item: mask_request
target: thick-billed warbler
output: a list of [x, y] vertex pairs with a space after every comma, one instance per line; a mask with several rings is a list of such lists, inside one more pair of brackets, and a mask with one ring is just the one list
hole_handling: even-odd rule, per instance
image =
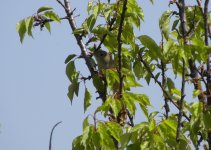
[[110, 69], [115, 67], [115, 62], [112, 57], [111, 53], [109, 53], [105, 51], [102, 50], [98, 50], [93, 53], [93, 54], [97, 62], [98, 68], [99, 70], [106, 69]]

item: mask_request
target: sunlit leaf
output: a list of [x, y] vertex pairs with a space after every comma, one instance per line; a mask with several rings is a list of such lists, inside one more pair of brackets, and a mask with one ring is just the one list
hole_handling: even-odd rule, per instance
[[162, 35], [164, 35], [165, 39], [166, 39], [168, 40], [169, 36], [170, 26], [170, 16], [172, 15], [173, 11], [172, 10], [168, 10], [164, 12], [161, 17], [159, 21], [159, 25]]
[[92, 31], [92, 30], [94, 26], [96, 21], [96, 17], [93, 15], [92, 15], [88, 17], [87, 20], [87, 25], [90, 31]]
[[157, 60], [160, 56], [161, 58], [161, 52], [160, 48], [152, 38], [146, 35], [141, 35], [143, 36], [139, 36], [138, 38], [144, 46], [148, 48], [149, 50], [149, 52], [153, 58]]
[[107, 128], [108, 127], [104, 124], [100, 122], [98, 124], [98, 130], [97, 130], [100, 136], [100, 141], [102, 148], [106, 150], [107, 149], [112, 150], [116, 150], [113, 139], [111, 137], [108, 133]]
[[45, 16], [53, 20], [53, 21], [60, 22], [60, 19], [58, 15], [52, 11], [46, 11], [44, 14]]
[[44, 12], [42, 11], [52, 10], [53, 8], [46, 6], [42, 6], [44, 7], [40, 7], [37, 11], [37, 13]]
[[108, 125], [108, 129], [112, 136], [119, 142], [120, 142], [120, 137], [121, 137], [123, 133], [121, 125], [117, 123], [113, 122], [108, 122], [107, 125]]
[[34, 17], [32, 16], [28, 17], [26, 20], [26, 24], [27, 32], [29, 36], [33, 37], [32, 33], [32, 29], [34, 21]]
[[121, 145], [122, 145], [122, 149], [124, 149], [128, 144], [132, 135], [130, 134], [132, 133], [126, 133], [122, 135], [120, 139]]
[[27, 31], [26, 27], [26, 23], [24, 18], [23, 20], [19, 21], [16, 25], [16, 30], [18, 31], [20, 39], [20, 42], [23, 43], [23, 40]]
[[49, 32], [50, 34], [51, 32], [51, 27], [49, 22], [46, 22], [44, 25]]

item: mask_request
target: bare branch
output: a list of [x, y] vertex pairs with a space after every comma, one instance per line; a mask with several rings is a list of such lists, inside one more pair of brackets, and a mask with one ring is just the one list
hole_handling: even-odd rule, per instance
[[52, 146], [52, 140], [54, 129], [61, 123], [63, 122], [61, 121], [57, 123], [53, 126], [53, 127], [51, 131], [49, 143], [49, 150], [51, 150]]
[[68, 11], [64, 4], [59, 0], [55, 0], [66, 10], [64, 11]]

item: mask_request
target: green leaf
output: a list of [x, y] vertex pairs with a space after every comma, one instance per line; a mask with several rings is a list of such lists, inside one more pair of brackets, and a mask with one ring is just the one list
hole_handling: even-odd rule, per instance
[[60, 19], [58, 15], [52, 11], [46, 11], [44, 14], [45, 16], [53, 20], [53, 21], [60, 22]]
[[121, 145], [123, 150], [126, 146], [127, 146], [131, 138], [132, 134], [130, 133], [126, 133], [122, 135], [120, 139]]
[[100, 7], [101, 9], [100, 4], [101, 3], [97, 3], [94, 7], [93, 5], [93, 14], [96, 18], [100, 12]]
[[27, 18], [26, 21], [26, 25], [27, 31], [29, 36], [33, 37], [32, 33], [32, 29], [34, 21], [34, 17], [31, 16]]
[[143, 73], [144, 69], [142, 65], [139, 61], [135, 61], [133, 66], [133, 70], [135, 75], [138, 79], [138, 80], [143, 77], [144, 73], [144, 71]]
[[74, 30], [73, 33], [74, 34], [80, 35], [81, 34], [86, 34], [88, 32], [83, 28], [78, 28]]
[[172, 29], [172, 31], [175, 30], [179, 22], [179, 20], [175, 20], [173, 23], [171, 31]]
[[87, 25], [89, 29], [89, 31], [93, 31], [92, 30], [96, 22], [96, 18], [95, 15], [92, 14], [92, 15], [88, 17], [87, 21]]
[[49, 32], [50, 34], [51, 32], [51, 27], [49, 22], [46, 22], [44, 25]]
[[173, 11], [172, 10], [168, 10], [164, 12], [161, 17], [159, 21], [159, 25], [162, 35], [164, 35], [164, 36], [167, 41], [169, 37], [170, 25], [170, 16], [172, 15]]
[[150, 0], [151, 3], [154, 4], [154, 0]]
[[72, 145], [72, 149], [75, 150], [84, 150], [85, 148], [81, 143], [82, 139], [82, 135], [81, 135], [77, 137], [73, 140]]
[[67, 94], [71, 102], [72, 105], [72, 101], [75, 93], [76, 96], [78, 96], [79, 89], [79, 85], [80, 83], [75, 81], [73, 82], [72, 83], [69, 87], [68, 90], [68, 94]]
[[135, 101], [132, 101], [135, 99], [132, 97], [129, 96], [131, 95], [124, 94], [123, 99], [126, 106], [133, 116], [134, 115], [135, 115], [136, 106], [135, 105]]
[[93, 79], [93, 83], [98, 92], [100, 92], [100, 93], [104, 91], [104, 85], [102, 80], [98, 75], [94, 75], [92, 79]]
[[87, 88], [85, 90], [84, 103], [84, 113], [87, 109], [91, 104], [91, 95]]
[[70, 81], [72, 82], [73, 80], [73, 76], [74, 76], [76, 71], [75, 66], [75, 65], [74, 61], [72, 61], [68, 63], [66, 67], [66, 74]]
[[90, 118], [86, 117], [83, 122], [83, 129], [84, 131], [86, 127], [89, 126], [89, 119]]
[[170, 91], [175, 88], [174, 82], [173, 82], [171, 78], [167, 78], [167, 84], [169, 91]]
[[143, 36], [139, 36], [138, 38], [144, 46], [148, 48], [149, 49], [149, 53], [150, 53], [152, 58], [156, 60], [161, 57], [161, 52], [160, 48], [152, 38], [146, 35], [141, 35]]
[[99, 133], [100, 137], [100, 141], [101, 145], [104, 150], [116, 150], [112, 137], [108, 134], [107, 130], [107, 126], [101, 122], [98, 123], [98, 128], [97, 132]]
[[210, 129], [211, 127], [211, 112], [209, 111], [205, 111], [207, 112], [204, 112], [203, 118], [205, 125], [206, 129]]
[[113, 137], [119, 142], [120, 142], [120, 137], [121, 137], [123, 133], [121, 125], [117, 123], [113, 122], [108, 122], [107, 125], [108, 125], [108, 129], [112, 136]]
[[69, 63], [75, 56], [78, 56], [74, 54], [72, 54], [68, 56], [65, 60], [65, 64]]
[[196, 98], [199, 94], [200, 96], [201, 91], [199, 90], [195, 90], [194, 88], [192, 96], [194, 97], [192, 98]]
[[44, 12], [42, 11], [52, 10], [53, 8], [46, 6], [42, 6], [44, 7], [40, 7], [37, 11], [37, 13]]
[[22, 42], [23, 44], [23, 40], [27, 31], [26, 27], [26, 23], [24, 18], [23, 20], [19, 21], [16, 25], [16, 29], [19, 34], [21, 44]]
[[88, 14], [89, 14], [91, 9], [93, 5], [93, 1], [89, 1], [88, 3], [87, 10]]
[[[122, 106], [121, 102], [117, 99], [112, 99], [111, 102], [111, 107], [113, 111], [115, 116], [117, 116], [119, 113], [122, 107]], [[111, 98], [111, 97], [110, 96], [110, 98]]]

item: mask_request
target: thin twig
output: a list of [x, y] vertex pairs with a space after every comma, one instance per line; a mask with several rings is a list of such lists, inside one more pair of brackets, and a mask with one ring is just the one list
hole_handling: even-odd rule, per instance
[[59, 0], [55, 0], [66, 10], [64, 11], [68, 11], [64, 4]]
[[63, 122], [61, 121], [57, 123], [53, 126], [53, 127], [51, 131], [49, 143], [49, 150], [51, 150], [52, 146], [52, 140], [54, 129], [61, 123]]

